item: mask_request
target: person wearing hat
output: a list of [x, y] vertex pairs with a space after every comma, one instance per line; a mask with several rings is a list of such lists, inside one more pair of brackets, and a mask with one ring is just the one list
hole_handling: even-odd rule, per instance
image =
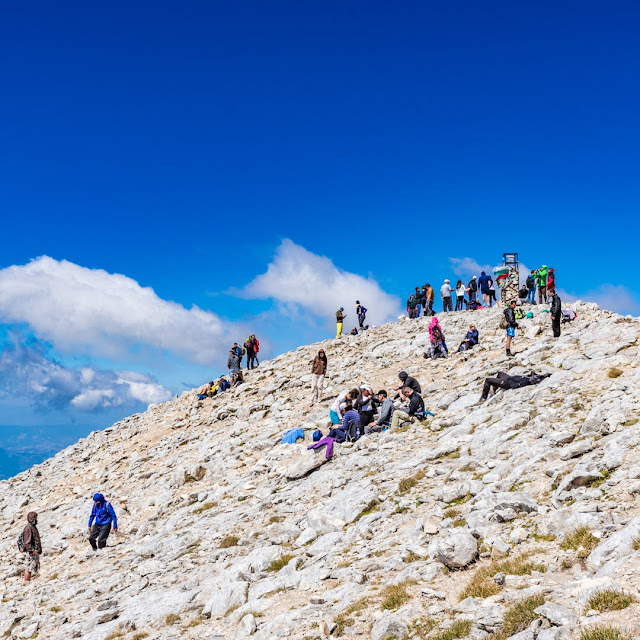
[[452, 305], [451, 292], [450, 281], [446, 278], [441, 288], [441, 298], [443, 302], [443, 312], [452, 311]]
[[342, 335], [344, 318], [347, 316], [344, 313], [344, 308], [340, 307], [336, 313], [336, 320], [337, 326], [336, 339]]
[[28, 512], [27, 519], [28, 522], [23, 531], [22, 538], [25, 552], [28, 556], [27, 563], [24, 574], [24, 580], [29, 581], [33, 574], [37, 573], [39, 569], [39, 557], [42, 552], [41, 540], [37, 525], [38, 516], [36, 512]]
[[113, 523], [113, 529], [116, 533], [118, 528], [116, 515], [111, 503], [107, 502], [102, 493], [96, 493], [93, 497], [94, 502], [88, 524], [89, 536], [89, 541], [94, 551], [98, 549], [104, 549]]

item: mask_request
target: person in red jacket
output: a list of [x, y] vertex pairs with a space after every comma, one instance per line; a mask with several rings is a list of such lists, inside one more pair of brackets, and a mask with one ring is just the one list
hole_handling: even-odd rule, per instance
[[259, 362], [257, 356], [258, 351], [259, 353], [259, 341], [256, 337], [255, 334], [251, 334], [244, 344], [245, 348], [247, 352], [247, 368], [252, 369], [258, 366]]

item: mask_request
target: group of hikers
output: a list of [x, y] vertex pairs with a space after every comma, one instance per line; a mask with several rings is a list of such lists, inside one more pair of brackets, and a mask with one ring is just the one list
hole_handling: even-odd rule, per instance
[[[354, 441], [365, 435], [399, 428], [404, 425], [425, 420], [431, 413], [426, 409], [420, 383], [405, 371], [400, 371], [392, 399], [384, 388], [375, 393], [366, 383], [339, 394], [329, 408], [330, 421], [328, 435], [317, 430], [312, 448], [327, 445], [327, 457], [330, 457], [334, 442]], [[518, 289], [517, 276], [511, 289], [503, 286], [502, 300], [506, 305], [500, 327], [506, 330], [506, 355], [512, 357], [511, 344], [518, 328], [518, 320], [528, 316], [518, 305], [535, 304], [535, 292], [538, 291], [538, 304], [549, 302], [554, 337], [560, 337], [560, 324], [563, 317], [562, 304], [555, 287], [554, 269], [544, 266], [529, 273], [525, 285]], [[478, 279], [474, 276], [465, 287], [460, 280], [452, 290], [446, 278], [440, 290], [444, 312], [452, 311], [452, 296], [455, 292], [457, 310], [492, 306], [496, 299], [493, 279], [483, 271]], [[203, 385], [197, 391], [198, 399], [211, 397], [243, 382], [242, 359], [246, 354], [248, 370], [258, 366], [259, 341], [252, 333], [241, 346], [235, 342], [229, 352], [228, 363], [229, 374]], [[408, 317], [433, 316], [429, 325], [430, 349], [424, 354], [425, 358], [446, 358], [449, 354], [444, 333], [433, 310], [434, 291], [430, 284], [416, 288], [407, 303]], [[111, 529], [117, 532], [117, 518], [113, 507], [99, 492], [93, 496], [93, 505], [88, 524], [89, 542], [94, 551], [105, 548]], [[39, 558], [42, 553], [41, 538], [37, 527], [38, 517], [37, 512], [28, 512], [26, 525], [18, 540], [18, 548], [27, 554], [27, 564], [23, 579], [28, 582], [39, 569]], [[507, 390], [538, 384], [551, 374], [540, 375], [532, 372], [527, 376], [511, 376], [500, 370], [496, 375], [485, 379], [480, 402], [487, 400], [491, 390]], [[311, 365], [311, 405], [321, 402], [328, 361], [325, 350], [320, 348]], [[480, 343], [479, 332], [474, 324], [470, 324], [468, 330], [457, 351], [467, 351]], [[367, 308], [356, 300], [356, 315], [360, 332], [368, 329], [366, 322]], [[342, 307], [336, 313], [337, 337], [341, 337], [346, 316]], [[359, 329], [354, 327], [350, 333], [357, 334]], [[512, 270], [510, 277], [512, 284], [514, 279]]]
[[[117, 517], [111, 503], [106, 500], [103, 494], [96, 492], [93, 496], [93, 504], [88, 523], [88, 540], [93, 551], [105, 549], [112, 526], [115, 533], [118, 529]], [[38, 522], [38, 513], [32, 511], [27, 514], [27, 523], [18, 539], [18, 549], [27, 554], [27, 561], [24, 576], [24, 581], [29, 581], [39, 571], [40, 559], [43, 550], [40, 534], [37, 526]]]
[[197, 389], [198, 398], [212, 397], [240, 384], [244, 383], [244, 377], [242, 369], [242, 360], [245, 355], [247, 360], [246, 365], [247, 369], [253, 369], [259, 366], [258, 356], [260, 343], [255, 334], [251, 334], [244, 342], [242, 347], [235, 341], [229, 351], [227, 363], [229, 373], [207, 383]]

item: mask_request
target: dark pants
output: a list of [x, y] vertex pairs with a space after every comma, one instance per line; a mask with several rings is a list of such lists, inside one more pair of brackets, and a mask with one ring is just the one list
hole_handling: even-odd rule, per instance
[[111, 527], [111, 523], [103, 525], [93, 524], [90, 534], [89, 541], [93, 549], [93, 550], [102, 549], [106, 546], [107, 539], [110, 533]]
[[247, 368], [249, 369], [253, 369], [255, 365], [254, 363], [257, 363], [257, 358], [254, 350], [250, 349], [247, 349]]
[[485, 379], [482, 395], [483, 398], [487, 398], [491, 388], [495, 390], [500, 389], [510, 389], [506, 381], [511, 377], [504, 372], [498, 372], [497, 377], [490, 377]]
[[456, 299], [456, 305], [455, 309], [456, 311], [461, 310], [463, 310], [464, 300], [464, 296], [457, 296]]
[[445, 297], [443, 297], [443, 312], [452, 311], [452, 298], [449, 296]]
[[427, 300], [427, 304], [424, 309], [424, 316], [430, 316], [434, 315], [433, 310], [433, 308], [434, 300], [430, 299], [432, 300]]
[[560, 337], [561, 333], [561, 314], [558, 314], [554, 317], [552, 317], [552, 324], [553, 334], [555, 338]]

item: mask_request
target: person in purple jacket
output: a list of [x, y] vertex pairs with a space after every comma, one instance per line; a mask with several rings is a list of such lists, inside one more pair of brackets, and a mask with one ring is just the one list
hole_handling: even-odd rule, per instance
[[88, 524], [89, 534], [90, 532], [89, 541], [94, 551], [100, 549], [104, 549], [113, 524], [113, 530], [117, 531], [118, 527], [116, 514], [112, 506], [101, 493], [96, 493], [93, 497], [94, 502]]

